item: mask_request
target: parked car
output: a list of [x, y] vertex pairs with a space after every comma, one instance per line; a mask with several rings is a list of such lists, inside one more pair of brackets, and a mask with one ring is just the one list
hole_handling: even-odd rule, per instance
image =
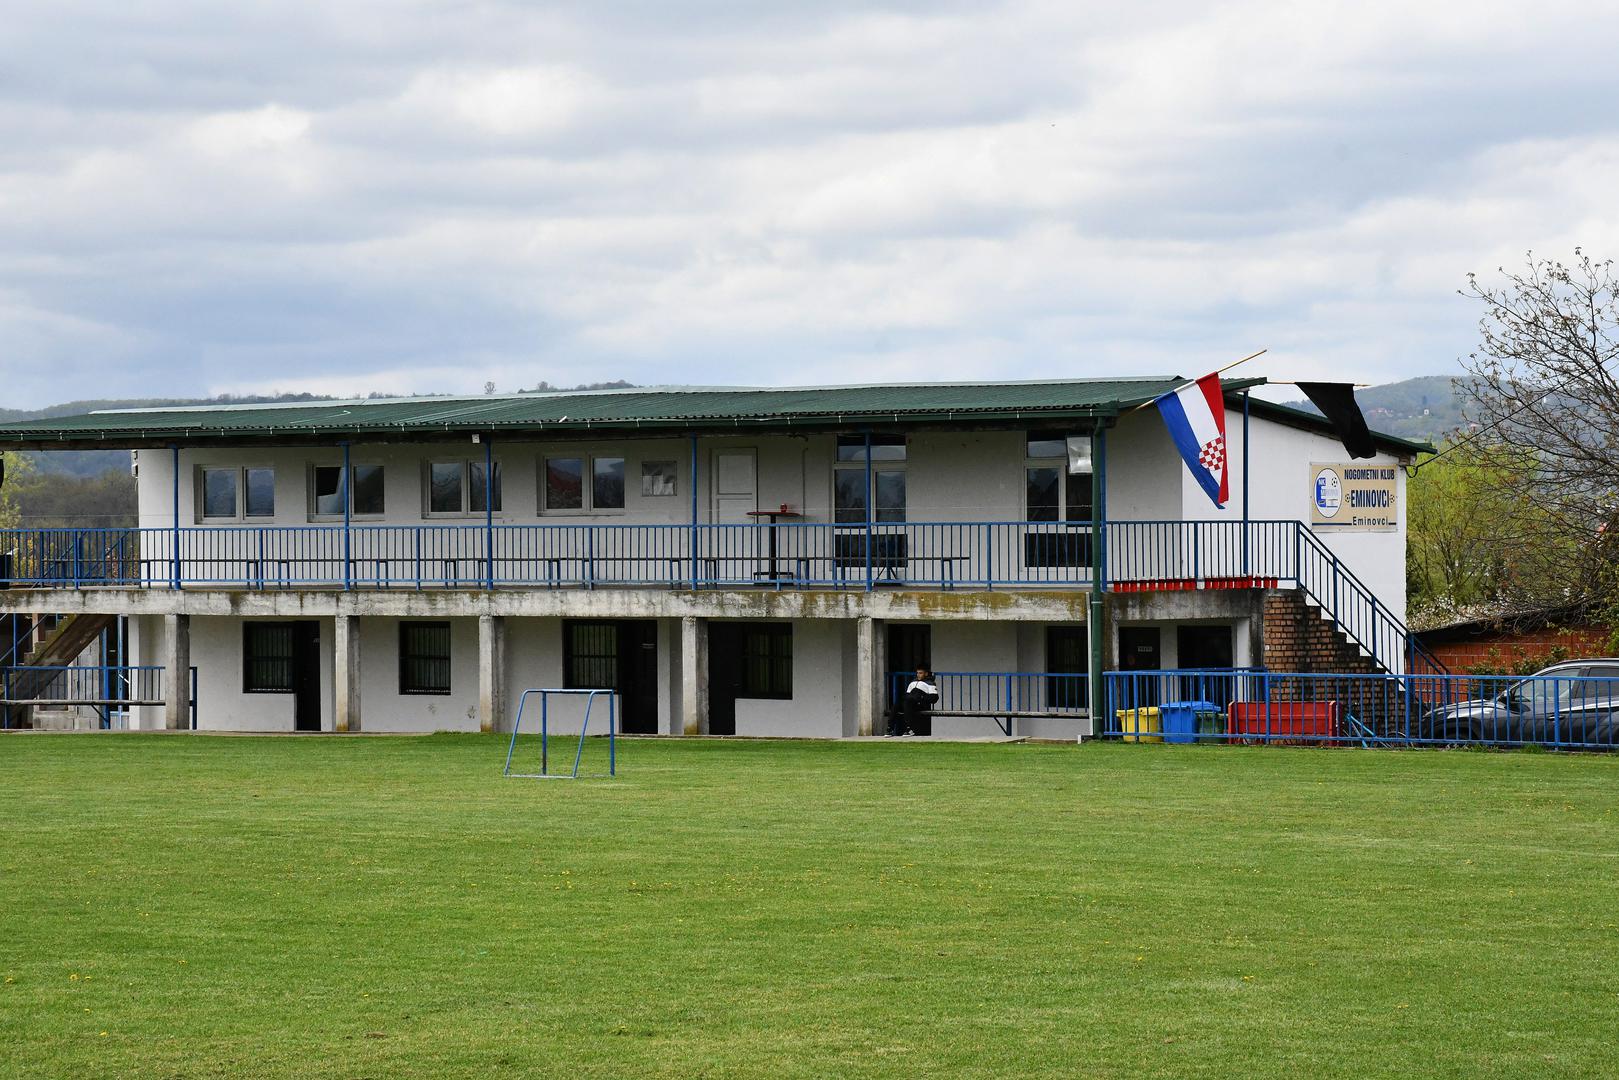
[[1619, 744], [1619, 658], [1568, 660], [1518, 680], [1482, 677], [1492, 695], [1451, 703], [1442, 703], [1430, 710], [1415, 734], [1422, 739], [1451, 743], [1534, 743], [1612, 746]]

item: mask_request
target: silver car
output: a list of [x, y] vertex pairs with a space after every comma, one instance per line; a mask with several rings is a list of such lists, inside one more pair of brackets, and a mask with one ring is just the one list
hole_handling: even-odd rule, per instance
[[1473, 689], [1492, 691], [1491, 695], [1452, 703], [1444, 702], [1429, 711], [1416, 734], [1426, 740], [1450, 743], [1537, 743], [1585, 746], [1615, 746], [1619, 736], [1619, 658], [1571, 660], [1556, 664], [1525, 678], [1483, 677], [1471, 681]]

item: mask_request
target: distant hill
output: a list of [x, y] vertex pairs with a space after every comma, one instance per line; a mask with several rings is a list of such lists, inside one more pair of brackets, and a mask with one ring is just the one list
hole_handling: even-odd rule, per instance
[[[1406, 438], [1437, 443], [1464, 426], [1462, 385], [1465, 377], [1441, 376], [1423, 376], [1357, 390], [1355, 395], [1372, 430]], [[1306, 399], [1287, 404], [1312, 412], [1319, 412]]]

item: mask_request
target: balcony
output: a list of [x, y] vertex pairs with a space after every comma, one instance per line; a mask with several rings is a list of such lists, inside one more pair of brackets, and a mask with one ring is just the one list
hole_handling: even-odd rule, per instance
[[11, 530], [0, 532], [0, 586], [31, 588], [124, 587], [270, 589], [539, 589], [608, 587], [873, 589], [885, 587], [940, 589], [1091, 588], [1093, 557], [1101, 556], [1104, 587], [1146, 589], [1239, 586], [1297, 577], [1301, 551], [1297, 522], [1107, 522], [1098, 553], [1090, 522], [864, 523], [860, 524], [364, 525]]

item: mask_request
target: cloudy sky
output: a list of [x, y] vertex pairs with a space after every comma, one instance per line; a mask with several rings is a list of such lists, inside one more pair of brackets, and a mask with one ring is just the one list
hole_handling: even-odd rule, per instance
[[25, 407], [77, 397], [308, 390], [338, 393], [502, 390], [600, 380], [789, 384], [878, 380], [1060, 377], [1204, 370], [1264, 347], [1253, 373], [1378, 381], [1452, 370], [1474, 340], [1475, 310], [1455, 293], [1467, 273], [1575, 246], [1619, 256], [1618, 18], [1594, 3], [1180, 3], [599, 0], [590, 3], [142, 0], [141, 4], [56, 0], [9, 11], [0, 47], [0, 406]]

